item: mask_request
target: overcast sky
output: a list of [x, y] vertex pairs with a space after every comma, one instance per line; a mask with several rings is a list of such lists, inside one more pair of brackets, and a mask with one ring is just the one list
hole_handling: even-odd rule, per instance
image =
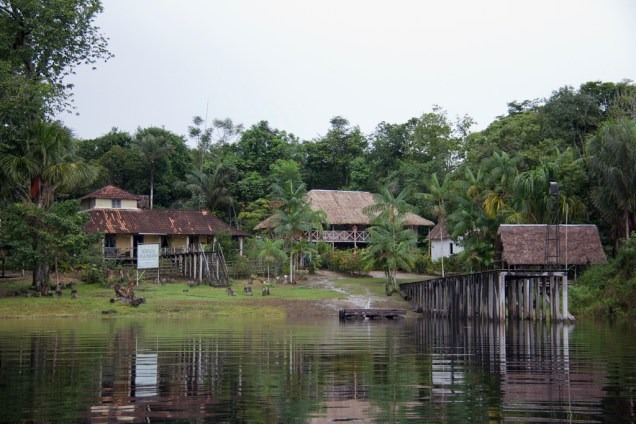
[[289, 132], [307, 140], [327, 133], [331, 117], [340, 115], [370, 134], [379, 122], [401, 123], [432, 110], [435, 103], [446, 110], [450, 118], [467, 114], [477, 121], [480, 130], [506, 111], [508, 102], [547, 97], [559, 87], [597, 80], [616, 82], [626, 79], [636, 80], [636, 0], [537, 0], [533, 1], [489, 0], [322, 0], [318, 1], [288, 0], [103, 0], [104, 11], [95, 22], [110, 39], [109, 48], [116, 57], [92, 70], [82, 66], [72, 81], [77, 116], [66, 114], [60, 117], [81, 138], [96, 138], [116, 127], [133, 133], [138, 127], [159, 126], [185, 136], [194, 115], [230, 119], [247, 127], [266, 119], [272, 127]]

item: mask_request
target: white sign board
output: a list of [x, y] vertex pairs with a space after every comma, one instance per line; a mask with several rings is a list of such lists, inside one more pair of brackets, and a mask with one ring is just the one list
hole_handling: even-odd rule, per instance
[[137, 247], [137, 269], [144, 269], [159, 268], [159, 244], [139, 244]]

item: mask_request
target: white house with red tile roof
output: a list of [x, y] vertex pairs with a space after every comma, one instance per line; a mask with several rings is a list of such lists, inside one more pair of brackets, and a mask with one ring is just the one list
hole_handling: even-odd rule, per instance
[[134, 195], [115, 186], [109, 185], [80, 198], [80, 208], [91, 217], [86, 226], [88, 232], [104, 234], [104, 252], [106, 257], [134, 258], [137, 244], [159, 244], [164, 251], [185, 252], [198, 249], [213, 242], [216, 235], [223, 233], [239, 239], [241, 252], [243, 239], [247, 234], [231, 227], [207, 210], [168, 210], [140, 208], [138, 204], [142, 197]]

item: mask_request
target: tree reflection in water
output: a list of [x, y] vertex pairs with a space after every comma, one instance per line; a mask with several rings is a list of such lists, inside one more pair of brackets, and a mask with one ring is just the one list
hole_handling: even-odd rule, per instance
[[511, 321], [506, 324], [473, 322], [452, 323], [445, 320], [360, 321], [341, 324], [336, 319], [313, 322], [298, 322], [275, 320], [156, 320], [150, 321], [86, 320], [82, 322], [5, 321], [0, 329], [0, 404], [8, 420], [109, 422], [122, 419], [134, 422], [188, 421], [215, 422], [320, 422], [338, 420], [356, 420], [360, 422], [422, 422], [559, 420], [596, 422], [606, 420], [617, 422], [633, 419], [636, 352], [628, 341], [633, 338], [634, 329], [588, 326], [551, 325], [526, 321]]

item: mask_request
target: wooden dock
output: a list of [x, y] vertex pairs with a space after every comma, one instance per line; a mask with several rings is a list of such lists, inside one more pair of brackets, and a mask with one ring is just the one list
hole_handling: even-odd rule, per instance
[[452, 319], [468, 319], [491, 320], [521, 319], [558, 322], [563, 321], [573, 321], [574, 317], [568, 312], [568, 272], [564, 270], [550, 270], [533, 269], [529, 270], [496, 270], [470, 274], [448, 276], [424, 281], [399, 284], [404, 299], [410, 302], [416, 311], [430, 317], [442, 317]]
[[406, 315], [406, 309], [339, 309], [339, 319], [342, 320], [364, 318], [362, 319], [367, 319], [388, 318], [386, 319], [404, 318]]

